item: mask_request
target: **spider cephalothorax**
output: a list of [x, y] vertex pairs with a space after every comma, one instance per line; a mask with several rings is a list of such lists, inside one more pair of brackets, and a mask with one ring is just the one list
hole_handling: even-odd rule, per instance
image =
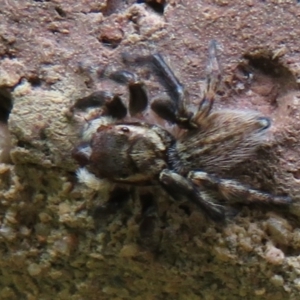
[[[232, 167], [250, 157], [265, 140], [267, 130], [270, 126], [270, 120], [266, 117], [257, 112], [242, 110], [225, 109], [221, 110], [212, 110], [216, 89], [219, 82], [219, 69], [216, 57], [216, 42], [212, 42], [209, 48], [209, 58], [207, 82], [207, 87], [197, 109], [193, 111], [187, 104], [187, 96], [183, 87], [159, 54], [139, 60], [152, 63], [163, 79], [168, 91], [170, 98], [155, 98], [148, 106], [148, 99], [143, 82], [139, 81], [136, 75], [127, 71], [112, 72], [109, 77], [128, 86], [129, 92], [128, 109], [124, 104], [120, 96], [104, 92], [96, 92], [87, 97], [76, 100], [73, 110], [84, 109], [96, 106], [100, 108], [97, 115], [87, 122], [83, 130], [82, 143], [74, 149], [73, 156], [81, 166], [77, 174], [80, 181], [92, 188], [101, 188], [102, 181], [124, 186], [161, 185], [174, 200], [190, 200], [199, 207], [214, 221], [224, 220], [226, 213], [224, 206], [217, 204], [212, 197], [212, 192], [229, 201], [259, 202], [286, 205], [292, 201], [289, 197], [276, 196], [258, 191], [245, 186], [234, 180], [218, 178], [217, 174]], [[177, 137], [162, 127], [146, 122], [147, 118], [145, 112], [149, 106], [150, 110], [168, 123], [180, 129], [182, 133]]]

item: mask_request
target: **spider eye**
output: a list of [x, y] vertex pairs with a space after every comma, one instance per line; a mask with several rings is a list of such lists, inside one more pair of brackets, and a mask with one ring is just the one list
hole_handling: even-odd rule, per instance
[[128, 127], [122, 127], [121, 130], [122, 132], [127, 133], [130, 131]]

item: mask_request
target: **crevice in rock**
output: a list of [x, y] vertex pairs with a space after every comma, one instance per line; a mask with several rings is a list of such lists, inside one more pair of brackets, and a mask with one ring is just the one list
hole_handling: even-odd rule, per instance
[[124, 4], [125, 1], [125, 5], [127, 1], [119, 0], [118, 0], [108, 0], [106, 6], [100, 11], [102, 12], [104, 16], [109, 16], [116, 12], [120, 10], [120, 9]]
[[28, 81], [32, 86], [33, 87], [37, 87], [41, 86], [42, 82], [42, 81], [37, 75], [33, 75], [33, 76], [28, 77]]
[[67, 14], [66, 13], [61, 7], [57, 6], [54, 8], [57, 13], [60, 17], [65, 18]]
[[13, 106], [10, 90], [5, 87], [0, 87], [0, 122], [5, 123], [7, 123], [9, 116], [10, 113]]
[[260, 51], [256, 53], [246, 53], [243, 57], [247, 60], [249, 65], [265, 74], [275, 78], [278, 78], [286, 76], [294, 78], [292, 72], [285, 66], [280, 62], [279, 58], [273, 57], [274, 56], [271, 52], [267, 51]]
[[114, 49], [118, 47], [121, 41], [122, 40], [119, 40], [111, 39], [105, 36], [102, 36], [100, 40], [100, 41], [104, 46]]
[[147, 5], [157, 13], [162, 15], [164, 14], [164, 10], [166, 5], [166, 1], [164, 0], [137, 0], [137, 4], [140, 4], [145, 3]]
[[275, 92], [276, 96], [282, 95], [292, 90], [295, 90], [299, 88], [299, 85], [296, 78], [290, 69], [282, 62], [280, 58], [275, 56], [271, 51], [265, 50], [261, 50], [252, 52], [243, 55], [244, 61], [237, 67], [244, 75], [248, 80], [249, 83], [253, 82], [257, 85], [264, 85], [269, 82], [271, 92]]

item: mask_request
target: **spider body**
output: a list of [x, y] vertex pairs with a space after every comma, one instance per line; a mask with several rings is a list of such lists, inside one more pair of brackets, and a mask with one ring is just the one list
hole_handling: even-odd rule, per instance
[[173, 140], [172, 136], [168, 132], [157, 126], [141, 122], [136, 122], [132, 123], [118, 123], [99, 126], [97, 130], [93, 135], [90, 144], [83, 144], [76, 149], [75, 157], [79, 160], [83, 156], [84, 164], [90, 172], [100, 178], [105, 178], [116, 183], [141, 184], [154, 184], [158, 179], [160, 172], [164, 169], [168, 168], [167, 157], [170, 146]]
[[[261, 202], [272, 204], [288, 205], [291, 201], [290, 197], [276, 196], [255, 190], [241, 184], [237, 181], [219, 178], [216, 174], [227, 170], [250, 157], [265, 141], [267, 131], [271, 124], [269, 119], [258, 112], [226, 109], [213, 111], [215, 92], [220, 80], [219, 66], [216, 56], [216, 45], [213, 41], [209, 48], [209, 57], [207, 83], [207, 87], [197, 109], [193, 110], [188, 106], [187, 95], [184, 88], [168, 66], [159, 54], [136, 60], [151, 62], [163, 79], [170, 97], [164, 98], [157, 97], [150, 102], [150, 110], [167, 122], [178, 128], [182, 133], [177, 137], [164, 128], [144, 121], [148, 117], [144, 113], [148, 106], [148, 98], [143, 84], [136, 75], [127, 71], [120, 71], [110, 74], [110, 78], [128, 86], [129, 92], [128, 109], [123, 103], [119, 96], [105, 92], [97, 92], [87, 97], [77, 100], [72, 110], [86, 109], [92, 106], [100, 106], [100, 111], [88, 121], [83, 130], [82, 141], [74, 150], [73, 155], [81, 167], [77, 173], [79, 180], [92, 188], [101, 188], [101, 181], [110, 182], [116, 185], [161, 185], [173, 199], [191, 201], [215, 221], [223, 221], [226, 216], [226, 209], [223, 205], [217, 204], [212, 193], [217, 193], [220, 197], [230, 201]], [[148, 194], [147, 203], [155, 202]], [[149, 210], [144, 208], [144, 214], [149, 217]]]
[[253, 111], [227, 110], [222, 110], [213, 112], [208, 116], [199, 122], [199, 128], [190, 131], [185, 135], [178, 139], [174, 147], [174, 156], [173, 160], [175, 170], [180, 173], [187, 173], [191, 170], [203, 170], [207, 172], [218, 173], [223, 170], [228, 170], [235, 165], [250, 157], [259, 146], [263, 143], [266, 136], [266, 132], [270, 125], [270, 120]]

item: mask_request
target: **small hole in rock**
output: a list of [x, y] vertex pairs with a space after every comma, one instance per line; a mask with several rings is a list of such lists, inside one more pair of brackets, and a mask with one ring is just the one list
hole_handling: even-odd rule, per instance
[[249, 61], [249, 65], [260, 71], [265, 74], [274, 77], [280, 77], [286, 75], [291, 75], [291, 73], [288, 69], [288, 68], [284, 66], [280, 63], [279, 59], [273, 59], [271, 53], [267, 53], [261, 52], [262, 53], [254, 54], [245, 54], [243, 57]]
[[293, 177], [297, 180], [299, 180], [300, 178], [300, 170], [298, 170], [293, 172], [292, 171]]
[[41, 80], [38, 76], [32, 76], [28, 78], [28, 82], [34, 87], [38, 87], [41, 86], [42, 81]]
[[106, 37], [102, 37], [100, 41], [101, 41], [101, 42], [104, 46], [109, 47], [113, 49], [114, 49], [118, 47], [121, 41], [122, 40], [115, 40], [109, 39]]
[[66, 12], [61, 8], [57, 6], [56, 8], [55, 6], [55, 10], [59, 16], [63, 18], [66, 17]]
[[104, 16], [108, 16], [112, 14], [117, 12], [119, 9], [120, 11], [121, 5], [122, 7], [125, 1], [125, 5], [126, 3], [128, 1], [118, 0], [110, 0], [109, 2], [108, 0], [106, 6], [100, 11], [102, 12]]
[[292, 90], [298, 89], [299, 85], [296, 78], [287, 65], [284, 64], [284, 60], [274, 56], [275, 55], [271, 51], [262, 49], [262, 50], [252, 52], [244, 54], [243, 57], [246, 61], [242, 62], [238, 67], [239, 73], [237, 77], [244, 87], [248, 89], [254, 87], [256, 93], [269, 97], [270, 103], [276, 103], [276, 99], [280, 96]]
[[29, 142], [21, 141], [19, 140], [17, 143], [17, 147], [18, 147], [26, 149], [30, 149], [32, 147], [30, 143]]
[[51, 29], [53, 28], [49, 29], [50, 32], [54, 34], [60, 33], [61, 32], [57, 29]]
[[279, 85], [279, 86], [285, 90], [292, 89], [298, 89], [298, 85], [297, 81], [295, 77], [288, 67], [283, 64], [278, 58], [273, 58], [273, 54], [268, 51], [262, 51], [258, 53], [248, 54], [244, 54], [244, 58], [248, 60], [248, 65], [253, 68], [255, 74], [255, 70], [259, 71], [264, 74], [274, 79]]
[[140, 4], [144, 3], [154, 10], [155, 12], [159, 14], [163, 14], [165, 9], [166, 1], [164, 0], [137, 0], [137, 3]]
[[0, 86], [0, 122], [2, 122], [7, 123], [9, 116], [10, 113], [13, 106], [10, 91], [6, 88], [2, 87], [2, 89]]

